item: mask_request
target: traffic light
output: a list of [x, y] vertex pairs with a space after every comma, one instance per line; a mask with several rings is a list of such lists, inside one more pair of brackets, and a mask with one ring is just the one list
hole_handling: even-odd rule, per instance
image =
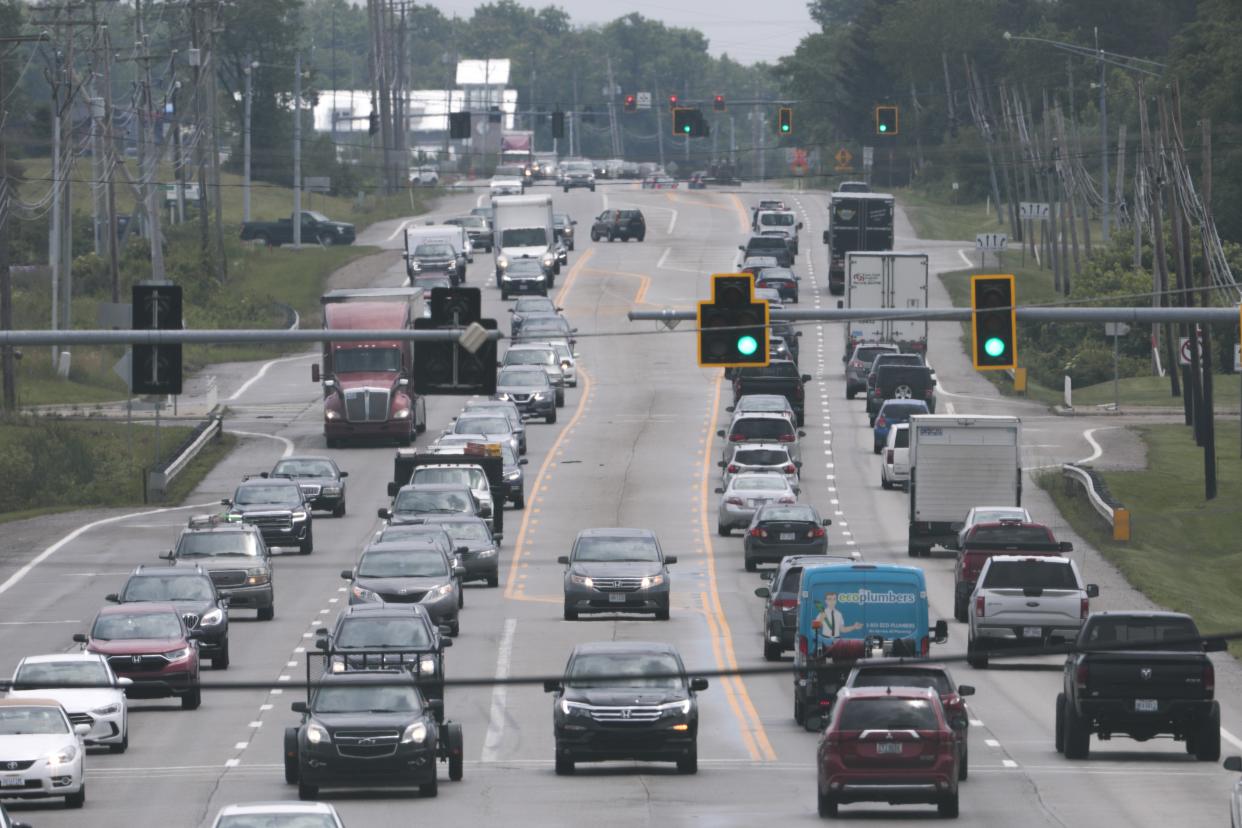
[[673, 110], [672, 129], [672, 134], [688, 138], [697, 137], [706, 137], [710, 135], [710, 130], [700, 109], [694, 108], [677, 108]]
[[713, 111], [720, 112], [726, 111], [726, 106], [725, 97], [722, 95], [715, 95], [713, 103]]
[[1013, 275], [974, 275], [971, 279], [973, 361], [976, 370], [1003, 370], [1016, 368], [1016, 340], [1015, 279]]
[[877, 135], [897, 135], [899, 131], [899, 108], [894, 105], [881, 105], [875, 107], [875, 130]]
[[467, 112], [452, 112], [449, 114], [450, 124], [450, 139], [467, 139], [471, 137], [471, 113]]
[[379, 114], [375, 112], [370, 112], [368, 119], [369, 123], [368, 128], [368, 134], [372, 136], [378, 134], [380, 127], [380, 118]]
[[564, 138], [565, 126], [565, 116], [563, 111], [555, 111], [552, 113], [551, 128], [551, 134], [554, 139], [560, 139]]
[[[419, 341], [414, 344], [414, 391], [419, 394], [467, 395], [496, 393], [497, 348], [495, 340], [488, 339], [473, 354], [457, 340], [427, 342]], [[479, 288], [432, 288], [430, 318], [415, 318], [415, 330], [466, 328], [475, 322], [488, 331], [498, 328], [495, 319], [481, 319], [481, 293]]]
[[678, 106], [679, 98], [676, 94], [670, 94], [668, 97], [669, 105], [670, 109], [674, 109]]
[[[154, 394], [158, 395], [182, 393], [182, 344], [159, 345], [135, 344], [132, 349], [130, 365], [130, 391], [136, 395]], [[183, 328], [182, 313], [182, 289], [178, 284], [133, 284], [131, 295], [132, 326], [134, 330], [179, 330]]]
[[767, 300], [754, 300], [754, 277], [749, 274], [712, 274], [712, 300], [698, 302], [698, 364], [702, 367], [763, 367], [769, 365], [769, 306]]
[[791, 108], [787, 107], [781, 107], [778, 111], [778, 133], [783, 136], [791, 134], [792, 130], [792, 117], [793, 113]]
[[625, 112], [632, 113], [637, 111], [637, 100], [634, 94], [625, 95], [623, 108]]

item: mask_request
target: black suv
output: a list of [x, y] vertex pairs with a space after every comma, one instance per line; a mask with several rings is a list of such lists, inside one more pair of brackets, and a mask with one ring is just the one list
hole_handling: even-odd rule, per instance
[[465, 280], [456, 250], [446, 241], [425, 240], [418, 243], [414, 249], [406, 254], [406, 267], [409, 284], [413, 285], [416, 278], [432, 273], [442, 272], [447, 275], [452, 286], [456, 286]]
[[226, 520], [250, 523], [258, 527], [269, 548], [296, 547], [301, 555], [310, 554], [313, 550], [312, 514], [299, 485], [290, 480], [275, 480], [258, 478], [246, 480], [238, 486], [232, 498], [222, 499], [221, 504], [230, 507], [226, 515]]
[[197, 641], [201, 658], [211, 658], [213, 669], [227, 669], [229, 662], [228, 600], [219, 595], [212, 580], [206, 572], [198, 567], [190, 568], [148, 567], [140, 564], [131, 574], [121, 592], [108, 594], [106, 600], [113, 603], [123, 604], [156, 602], [174, 605], [184, 622], [186, 628]]
[[606, 238], [610, 242], [615, 240], [628, 241], [631, 237], [641, 242], [645, 239], [646, 227], [644, 216], [639, 209], [610, 209], [604, 211], [595, 219], [590, 233], [592, 241], [598, 241], [602, 238]]
[[175, 548], [159, 556], [179, 567], [199, 567], [209, 575], [220, 595], [227, 599], [230, 612], [244, 607], [256, 609], [258, 620], [267, 621], [274, 619], [274, 598], [273, 569], [267, 546], [258, 528], [250, 524], [225, 521], [216, 515], [191, 517], [186, 528], [182, 530]]
[[660, 642], [607, 641], [578, 645], [571, 654], [562, 680], [545, 682], [545, 691], [555, 693], [553, 712], [555, 744], [555, 772], [559, 775], [573, 774], [576, 762], [617, 760], [674, 761], [680, 773], [696, 774], [698, 715], [696, 694], [709, 686], [706, 678], [688, 677], [678, 651], [671, 644]]
[[333, 517], [343, 517], [346, 513], [346, 485], [344, 481], [349, 473], [340, 470], [331, 458], [324, 456], [289, 456], [278, 461], [272, 471], [260, 474], [264, 478], [279, 478], [295, 480], [302, 491], [304, 497], [312, 508], [331, 512]]
[[877, 370], [874, 385], [868, 392], [867, 401], [867, 412], [873, 426], [875, 418], [886, 400], [892, 399], [899, 400], [922, 401], [927, 405], [929, 413], [935, 413], [934, 381], [931, 369], [925, 366], [915, 365], [892, 364], [882, 366]]
[[779, 267], [792, 268], [794, 263], [794, 254], [787, 239], [783, 236], [777, 235], [764, 235], [759, 234], [750, 236], [746, 244], [738, 246], [743, 255], [743, 259], [753, 257], [769, 256], [775, 258]]

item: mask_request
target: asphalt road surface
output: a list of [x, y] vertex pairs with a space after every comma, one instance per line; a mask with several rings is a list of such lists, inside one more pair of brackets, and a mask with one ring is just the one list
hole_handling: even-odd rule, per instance
[[[500, 588], [468, 587], [461, 635], [447, 655], [449, 677], [557, 674], [574, 643], [607, 639], [661, 639], [677, 644], [691, 670], [762, 665], [760, 578], [742, 571], [741, 539], [715, 536], [717, 429], [725, 426], [730, 395], [718, 371], [697, 368], [689, 324], [671, 332], [624, 318], [630, 308], [690, 307], [708, 291], [707, 273], [730, 271], [757, 191], [654, 192], [628, 186], [554, 195], [557, 207], [578, 219], [578, 247], [555, 287], [558, 302], [581, 332], [579, 378], [556, 425], [530, 424], [526, 510], [507, 513]], [[700, 697], [700, 772], [683, 778], [669, 765], [615, 763], [581, 766], [574, 777], [554, 776], [550, 698], [534, 686], [449, 688], [446, 715], [465, 726], [465, 780], [442, 784], [436, 800], [404, 792], [328, 793], [350, 827], [389, 824], [534, 826], [735, 825], [812, 823], [815, 817], [815, 736], [794, 724], [789, 676], [715, 679]], [[377, 525], [374, 508], [385, 505], [393, 448], [377, 447], [329, 451], [349, 473], [349, 516], [316, 518], [314, 555], [276, 561], [276, 620], [259, 624], [248, 611], [232, 619], [232, 667], [203, 678], [273, 682], [272, 690], [206, 691], [201, 709], [184, 713], [174, 701], [132, 704], [127, 754], [90, 753], [86, 810], [65, 812], [59, 803], [13, 805], [14, 815], [37, 826], [207, 825], [220, 807], [233, 802], [297, 798], [281, 773], [281, 731], [297, 721], [288, 705], [302, 696], [280, 682], [302, 678], [311, 631], [331, 620], [346, 601], [339, 570], [350, 566]], [[961, 789], [961, 823], [982, 826], [1221, 825], [1233, 776], [1215, 764], [1194, 762], [1177, 742], [1094, 741], [1090, 761], [1068, 761], [1053, 750], [1053, 704], [1061, 679], [1057, 661], [1047, 659], [977, 671], [958, 663], [956, 678], [979, 688], [971, 700], [971, 776]], [[6, 676], [22, 655], [66, 650], [135, 563], [156, 563], [188, 515], [211, 508], [246, 473], [258, 472], [289, 451], [325, 452], [319, 386], [311, 382], [311, 353], [260, 366], [230, 365], [215, 371], [230, 409], [229, 428], [250, 436], [206, 478], [184, 507], [86, 526], [48, 555], [40, 544], [0, 565], [0, 669]], [[858, 549], [868, 561], [906, 563], [906, 494], [882, 490], [861, 400], [844, 400], [840, 325], [803, 325], [801, 368], [811, 374], [803, 451], [803, 498], [833, 518], [830, 545]], [[671, 621], [602, 617], [567, 623], [561, 619], [561, 567], [555, 563], [581, 528], [613, 525], [653, 528], [667, 553], [675, 554]], [[1040, 406], [998, 397], [961, 354], [959, 324], [934, 324], [929, 355], [939, 374], [942, 411], [1020, 414], [1024, 420], [1025, 464], [1030, 470], [1107, 451], [1107, 421], [1056, 418]], [[1146, 607], [1147, 603], [1059, 520], [1045, 495], [1028, 479], [1026, 505], [1075, 546], [1088, 580], [1102, 584], [1096, 608]], [[823, 194], [785, 194], [802, 216], [802, 306], [836, 306], [826, 292]], [[589, 243], [590, 219], [606, 206], [642, 207], [650, 228], [644, 243]], [[1226, 754], [1242, 748], [1238, 665], [1218, 659]], [[929, 251], [935, 271], [965, 267], [959, 242], [919, 242], [903, 218], [897, 232], [900, 249]], [[952, 618], [952, 559], [924, 559], [934, 618]], [[935, 817], [929, 808], [854, 804], [841, 812], [875, 825]], [[491, 281], [491, 256], [478, 255], [467, 284], [484, 287], [484, 309], [507, 329], [507, 314]], [[459, 398], [429, 400], [430, 440], [459, 409]], [[359, 241], [397, 248], [402, 221], [370, 228]], [[967, 628], [951, 621], [951, 639], [932, 653], [963, 654]], [[474, 205], [475, 195], [446, 198], [436, 215], [453, 215]], [[402, 283], [400, 264], [373, 275], [376, 286]], [[948, 305], [947, 295], [933, 278], [931, 305]]]

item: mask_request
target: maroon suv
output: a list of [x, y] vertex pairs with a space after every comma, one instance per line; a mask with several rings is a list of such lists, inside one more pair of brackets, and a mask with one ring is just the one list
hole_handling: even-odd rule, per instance
[[937, 692], [929, 688], [897, 687], [842, 688], [837, 696], [829, 724], [818, 744], [817, 767], [818, 813], [824, 817], [837, 817], [839, 804], [873, 801], [895, 804], [934, 803], [941, 817], [957, 817], [959, 808], [958, 793], [959, 761], [958, 737], [947, 720]]
[[196, 710], [201, 703], [199, 647], [173, 604], [152, 602], [103, 607], [96, 616], [89, 634], [74, 634], [73, 640], [84, 644], [87, 651], [104, 655], [117, 676], [130, 678], [134, 683], [125, 690], [129, 698], [180, 697], [182, 709]]

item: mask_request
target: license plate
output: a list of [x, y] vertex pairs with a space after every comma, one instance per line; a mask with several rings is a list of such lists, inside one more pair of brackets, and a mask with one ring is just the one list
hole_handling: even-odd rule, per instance
[[25, 787], [25, 779], [22, 777], [0, 777], [0, 787]]
[[747, 499], [747, 507], [754, 508], [760, 505], [760, 501], [753, 499]]
[[1136, 712], [1149, 712], [1153, 713], [1158, 711], [1158, 701], [1153, 699], [1135, 699], [1135, 708]]
[[1042, 629], [1039, 627], [1023, 627], [1023, 637], [1028, 638], [1042, 638]]
[[795, 540], [795, 533], [789, 532], [791, 533], [779, 533], [779, 540], [784, 541], [791, 541]]
[[626, 599], [626, 595], [622, 593], [609, 593], [609, 601], [612, 603], [625, 603]]
[[877, 749], [877, 754], [902, 754], [904, 743], [898, 742], [881, 742], [876, 745]]

